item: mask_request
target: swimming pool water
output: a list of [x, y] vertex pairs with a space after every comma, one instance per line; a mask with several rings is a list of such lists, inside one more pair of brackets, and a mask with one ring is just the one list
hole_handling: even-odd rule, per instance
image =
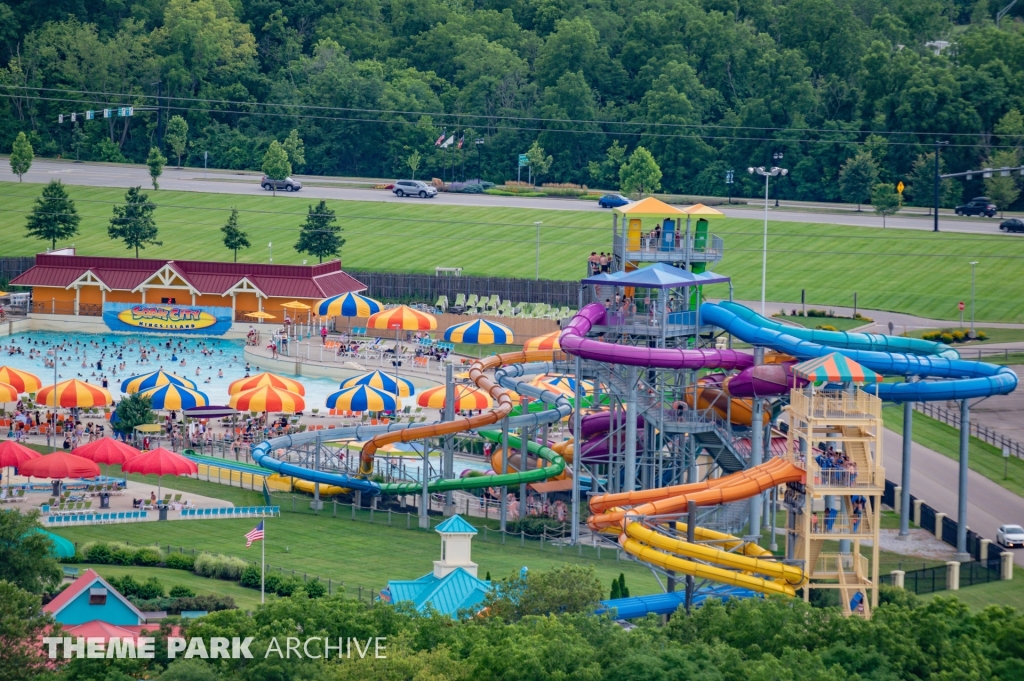
[[[44, 366], [44, 360], [56, 345], [58, 358], [57, 382], [75, 378], [100, 386], [104, 376], [109, 380], [108, 389], [116, 399], [121, 398], [120, 383], [127, 378], [161, 369], [196, 382], [199, 391], [207, 395], [211, 405], [226, 405], [229, 398], [227, 390], [231, 382], [245, 376], [244, 341], [213, 338], [169, 337], [153, 335], [139, 336], [33, 331], [0, 338], [0, 364], [31, 372], [39, 376], [44, 385], [53, 385], [54, 369]], [[325, 411], [326, 396], [338, 390], [339, 381], [322, 378], [301, 377], [281, 372], [275, 372], [300, 381], [306, 389], [306, 414], [315, 407]], [[145, 347], [149, 361], [140, 361], [140, 347]], [[255, 364], [250, 364], [250, 376], [263, 371]], [[102, 362], [102, 369], [97, 368], [97, 362]], [[23, 355], [11, 348], [23, 350]]]

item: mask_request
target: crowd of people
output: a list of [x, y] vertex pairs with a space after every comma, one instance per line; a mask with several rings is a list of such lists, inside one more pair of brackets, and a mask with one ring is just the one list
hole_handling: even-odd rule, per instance
[[833, 445], [829, 445], [814, 457], [820, 469], [822, 484], [840, 486], [855, 486], [857, 477], [857, 464], [845, 453], [836, 451]]

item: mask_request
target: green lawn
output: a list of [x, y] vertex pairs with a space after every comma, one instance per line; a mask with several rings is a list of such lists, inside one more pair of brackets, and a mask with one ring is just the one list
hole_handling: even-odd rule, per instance
[[922, 599], [931, 599], [937, 597], [955, 597], [965, 603], [974, 610], [980, 610], [990, 605], [1008, 606], [1013, 607], [1019, 611], [1024, 611], [1024, 575], [1018, 567], [1014, 571], [1014, 579], [1005, 581], [995, 581], [963, 588], [957, 591], [940, 591], [933, 594], [921, 595]]
[[[1024, 240], [988, 235], [883, 230], [817, 223], [772, 222], [769, 229], [768, 300], [797, 301], [803, 289], [820, 306], [852, 304], [854, 291], [862, 308], [894, 310], [942, 319], [957, 318], [956, 302], [969, 295], [970, 260], [979, 260], [977, 284], [977, 319], [996, 321], [1024, 321], [1024, 300], [1014, 287], [1024, 274]], [[533, 278], [535, 264], [535, 221], [541, 221], [541, 277], [572, 280], [583, 275], [585, 259], [591, 251], [608, 251], [611, 246], [611, 215], [606, 212], [341, 201], [329, 201], [345, 231], [344, 263], [349, 269], [431, 272], [435, 266], [462, 266], [465, 274]], [[311, 200], [304, 197], [238, 196], [188, 192], [148, 191], [159, 207], [155, 215], [163, 245], [146, 249], [143, 256], [182, 259], [230, 258], [220, 241], [220, 229], [233, 205], [241, 210], [241, 223], [255, 247], [238, 253], [241, 260], [265, 262], [269, 254], [263, 244], [273, 241], [275, 263], [298, 263], [305, 257], [291, 248]], [[754, 217], [715, 221], [712, 232], [725, 240], [725, 259], [717, 270], [734, 278], [737, 299], [760, 295], [762, 224]], [[68, 188], [82, 217], [81, 233], [69, 240], [82, 254], [129, 256], [129, 251], [108, 239], [106, 231], [113, 206], [123, 199], [123, 190], [72, 186]], [[8, 184], [0, 227], [6, 256], [31, 255], [48, 245], [24, 238], [25, 218], [42, 186], [38, 184]], [[724, 289], [713, 289], [710, 295], [725, 295]]]
[[794, 323], [812, 329], [826, 325], [834, 327], [837, 331], [847, 331], [871, 324], [869, 320], [844, 317], [808, 317], [788, 315], [774, 316], [773, 319]]
[[88, 564], [75, 565], [82, 570], [91, 568], [105, 578], [121, 577], [129, 573], [137, 582], [142, 582], [152, 577], [156, 577], [168, 592], [174, 586], [184, 586], [190, 588], [198, 595], [228, 596], [234, 599], [236, 605], [242, 610], [255, 610], [260, 601], [259, 591], [242, 587], [234, 582], [203, 577], [188, 571], [156, 567], [123, 566]]
[[[1001, 450], [972, 436], [969, 445], [969, 465], [970, 469], [986, 477], [1016, 494], [1024, 496], [1024, 461], [1012, 456], [1004, 461]], [[959, 430], [915, 411], [913, 415], [913, 440], [918, 443], [954, 459], [959, 459]], [[903, 430], [903, 408], [899, 406], [885, 406], [883, 415], [886, 428], [902, 434]], [[1008, 465], [1008, 476], [1004, 480], [1004, 463]]]

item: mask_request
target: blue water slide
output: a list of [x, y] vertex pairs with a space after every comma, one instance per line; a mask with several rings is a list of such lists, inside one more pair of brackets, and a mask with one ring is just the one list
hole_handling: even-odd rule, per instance
[[[630, 619], [642, 617], [651, 614], [661, 615], [674, 613], [685, 604], [685, 590], [668, 593], [662, 593], [616, 599], [603, 600], [595, 614], [611, 613], [617, 619]], [[700, 607], [708, 598], [724, 600], [731, 598], [747, 598], [756, 597], [760, 595], [745, 588], [718, 584], [695, 591], [692, 602], [692, 607]]]
[[884, 383], [871, 387], [881, 399], [894, 402], [958, 400], [1010, 393], [1016, 388], [1018, 379], [1015, 373], [1007, 367], [982, 362], [931, 356], [831, 347], [800, 338], [788, 332], [759, 326], [741, 317], [727, 307], [720, 304], [705, 303], [701, 307], [701, 319], [726, 331], [744, 342], [773, 349], [801, 359], [820, 357], [837, 352], [880, 374], [891, 376], [917, 377], [948, 380], [923, 380], [910, 383]]
[[[775, 330], [798, 338], [834, 348], [927, 355], [934, 355], [951, 359], [959, 359], [959, 352], [945, 344], [921, 339], [889, 335], [802, 328], [784, 324], [762, 316], [745, 306], [732, 302], [724, 301], [718, 304], [745, 321], [762, 328]], [[827, 323], [828, 318], [822, 318], [823, 323]]]

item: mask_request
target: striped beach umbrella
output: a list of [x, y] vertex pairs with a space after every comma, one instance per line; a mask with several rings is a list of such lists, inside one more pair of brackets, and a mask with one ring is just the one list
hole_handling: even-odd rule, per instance
[[366, 385], [360, 385], [335, 392], [328, 396], [326, 403], [327, 408], [364, 412], [364, 411], [396, 411], [401, 408], [401, 400], [397, 395]]
[[121, 392], [128, 394], [145, 391], [150, 389], [168, 385], [175, 385], [182, 386], [193, 389], [197, 389], [197, 384], [191, 380], [186, 378], [180, 377], [174, 374], [159, 370], [150, 373], [134, 376], [124, 380], [121, 385]]
[[40, 389], [36, 396], [36, 402], [45, 406], [66, 408], [77, 407], [83, 408], [105, 406], [112, 404], [113, 399], [110, 393], [104, 388], [75, 379], [71, 379], [52, 386], [46, 386]]
[[0, 382], [0, 403], [11, 402], [16, 402], [19, 398], [19, 391], [15, 386], [5, 383]]
[[344, 294], [331, 297], [318, 301], [314, 307], [317, 314], [321, 316], [368, 317], [374, 314], [380, 312], [384, 309], [381, 303], [371, 298], [355, 293], [349, 292]]
[[871, 384], [883, 382], [883, 376], [865, 368], [856, 362], [838, 353], [832, 353], [825, 356], [805, 361], [792, 367], [792, 374], [797, 377], [813, 383], [838, 383]]
[[370, 316], [367, 321], [367, 327], [375, 329], [410, 330], [433, 330], [437, 328], [437, 322], [434, 316], [414, 309], [404, 305], [400, 305], [396, 307], [381, 311]]
[[[491, 408], [493, 404], [493, 400], [489, 394], [475, 386], [461, 385], [456, 384], [454, 388], [455, 396], [455, 410], [479, 410]], [[417, 398], [417, 404], [423, 407], [435, 409], [444, 409], [446, 400], [446, 386], [440, 386], [421, 392]]]
[[256, 388], [267, 386], [295, 393], [299, 395], [305, 395], [305, 388], [301, 383], [269, 372], [262, 372], [246, 378], [239, 379], [231, 383], [228, 388], [228, 394], [233, 395], [237, 393], [252, 390]]
[[17, 389], [19, 393], [36, 393], [42, 386], [42, 382], [39, 377], [31, 373], [7, 366], [0, 366], [0, 382], [10, 385]]
[[561, 331], [555, 331], [550, 333], [532, 338], [526, 341], [523, 348], [524, 351], [549, 350], [560, 350], [559, 337]]
[[412, 381], [386, 374], [377, 370], [347, 379], [340, 384], [339, 388], [344, 389], [365, 385], [402, 397], [409, 397], [416, 391]]
[[509, 344], [514, 342], [513, 332], [510, 328], [499, 323], [482, 319], [478, 319], [473, 321], [461, 323], [448, 328], [444, 334], [445, 341], [456, 343], [479, 344], [489, 345], [494, 344]]
[[293, 413], [305, 410], [304, 399], [301, 394], [267, 385], [246, 391], [233, 393], [229, 401], [229, 406], [240, 411], [283, 413]]
[[[544, 374], [534, 378], [530, 383], [532, 385], [557, 392], [567, 396], [575, 396], [576, 381], [574, 377], [566, 375], [560, 375]], [[582, 395], [588, 395], [592, 392], [594, 387], [592, 381], [583, 380], [582, 385]]]
[[148, 389], [139, 393], [151, 398], [151, 408], [158, 410], [181, 410], [210, 405], [206, 394], [184, 386], [169, 384], [162, 386]]

